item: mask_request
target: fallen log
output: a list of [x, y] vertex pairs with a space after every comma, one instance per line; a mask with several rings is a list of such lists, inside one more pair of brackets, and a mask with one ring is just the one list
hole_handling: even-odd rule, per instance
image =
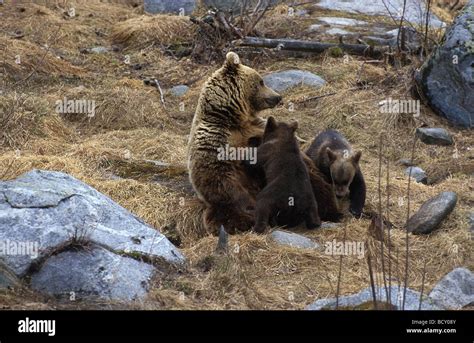
[[378, 59], [382, 58], [384, 54], [389, 51], [388, 47], [375, 47], [363, 44], [347, 44], [342, 42], [338, 43], [326, 43], [310, 41], [287, 39], [272, 39], [256, 37], [246, 37], [232, 42], [237, 46], [260, 47], [281, 50], [307, 52], [321, 53], [328, 49], [337, 47], [349, 54], [367, 56]]

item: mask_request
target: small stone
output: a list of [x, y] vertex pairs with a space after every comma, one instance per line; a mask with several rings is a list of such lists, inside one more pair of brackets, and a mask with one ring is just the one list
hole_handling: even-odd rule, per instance
[[273, 89], [277, 92], [283, 92], [291, 88], [303, 85], [318, 88], [325, 84], [325, 81], [319, 76], [307, 71], [299, 70], [287, 70], [285, 71], [277, 72], [266, 75], [263, 78], [267, 86]]
[[429, 295], [437, 304], [447, 309], [451, 309], [456, 310], [468, 305], [474, 303], [474, 274], [469, 270], [465, 268], [457, 268], [452, 271], [443, 277], [433, 289]]
[[329, 229], [338, 228], [342, 225], [341, 224], [332, 222], [323, 222], [320, 227], [322, 229]]
[[440, 145], [445, 146], [453, 144], [453, 140], [451, 136], [448, 131], [442, 128], [417, 128], [416, 135], [423, 143], [431, 145]]
[[92, 53], [98, 54], [107, 53], [109, 51], [108, 48], [100, 46], [99, 47], [95, 47], [88, 50]]
[[279, 245], [295, 247], [296, 248], [312, 249], [316, 249], [320, 246], [317, 243], [306, 237], [295, 233], [293, 233], [277, 230], [272, 232], [270, 236], [273, 241]]
[[426, 234], [430, 233], [437, 228], [440, 224], [453, 210], [457, 202], [457, 195], [453, 192], [443, 192], [423, 203], [419, 210], [409, 219], [406, 225], [406, 229], [414, 234]]
[[304, 17], [309, 15], [309, 14], [308, 10], [304, 9], [298, 9], [300, 10], [296, 10], [294, 14], [297, 16]]
[[180, 97], [184, 95], [188, 92], [189, 88], [188, 86], [184, 85], [178, 85], [173, 87], [169, 90], [172, 95], [176, 97]]
[[[408, 175], [409, 175], [417, 181], [415, 182], [426, 184], [427, 182], [427, 176], [424, 170], [419, 167], [409, 167], [405, 170], [405, 174]], [[410, 171], [411, 169], [411, 173], [410, 175]]]
[[311, 25], [308, 29], [309, 32], [313, 32], [317, 31], [322, 27], [323, 27], [322, 25], [318, 24], [315, 24]]

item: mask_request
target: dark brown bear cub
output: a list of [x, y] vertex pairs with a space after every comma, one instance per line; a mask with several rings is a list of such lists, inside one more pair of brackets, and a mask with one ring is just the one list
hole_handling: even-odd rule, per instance
[[268, 118], [261, 144], [257, 151], [257, 166], [263, 169], [265, 174], [266, 186], [257, 196], [256, 207], [256, 223], [254, 228], [255, 232], [263, 232], [270, 221], [278, 225], [295, 226], [304, 221], [308, 229], [313, 229], [320, 226], [321, 222], [318, 212], [317, 204], [313, 193], [308, 171], [302, 157], [295, 135], [298, 123], [287, 124], [281, 122], [277, 123], [273, 117]]
[[353, 152], [350, 144], [340, 133], [334, 130], [327, 130], [318, 135], [306, 152], [308, 156], [312, 159], [321, 172], [326, 176], [329, 182], [332, 182], [336, 197], [341, 200], [349, 196], [350, 204], [350, 211], [355, 217], [360, 217], [365, 203], [366, 193], [366, 187], [362, 172], [359, 166], [359, 162], [361, 155], [361, 151]]

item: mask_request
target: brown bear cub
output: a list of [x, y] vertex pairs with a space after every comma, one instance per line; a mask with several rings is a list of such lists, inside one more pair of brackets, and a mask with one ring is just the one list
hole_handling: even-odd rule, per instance
[[318, 212], [317, 204], [313, 192], [308, 171], [303, 159], [295, 134], [297, 123], [288, 124], [281, 122], [277, 123], [273, 117], [269, 116], [262, 139], [262, 143], [257, 150], [257, 166], [263, 169], [265, 175], [266, 185], [262, 191], [257, 195], [256, 214], [256, 222], [254, 228], [255, 232], [263, 232], [269, 222], [290, 227], [295, 226], [304, 221], [308, 229], [313, 229], [321, 225], [321, 221]]
[[328, 181], [332, 183], [337, 198], [341, 200], [349, 197], [350, 203], [350, 211], [355, 217], [360, 217], [365, 203], [366, 193], [366, 187], [363, 175], [360, 169], [359, 163], [361, 155], [361, 151], [353, 152], [350, 144], [340, 133], [334, 130], [328, 130], [319, 134], [315, 139], [306, 152], [308, 156], [312, 159], [321, 172], [325, 175]]

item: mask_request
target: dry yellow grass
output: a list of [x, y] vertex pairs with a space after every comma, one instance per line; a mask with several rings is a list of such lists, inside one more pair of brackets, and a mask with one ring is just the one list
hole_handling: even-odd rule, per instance
[[111, 38], [114, 43], [118, 44], [122, 44], [129, 48], [137, 49], [152, 46], [167, 46], [173, 44], [189, 43], [193, 40], [196, 30], [194, 25], [189, 21], [189, 17], [184, 16], [166, 15], [157, 15], [153, 16], [142, 16], [130, 19], [117, 25], [114, 29]]
[[[184, 18], [165, 16], [158, 21], [122, 4], [77, 1], [78, 13], [88, 13], [93, 7], [111, 13], [109, 17], [99, 11], [91, 17], [80, 15], [73, 24], [62, 16], [66, 1], [58, 7], [37, 5], [33, 10], [45, 12], [41, 37], [25, 36], [20, 42], [0, 34], [0, 43], [7, 44], [9, 54], [15, 56], [15, 48], [42, 53], [40, 46], [54, 33], [56, 24], [64, 22], [66, 31], [61, 48], [67, 60], [45, 59], [48, 65], [32, 58], [27, 73], [35, 68], [48, 81], [43, 83], [32, 80], [14, 87], [9, 83], [0, 106], [12, 110], [10, 120], [1, 112], [2, 131], [0, 137], [0, 177], [5, 180], [14, 178], [34, 168], [63, 171], [83, 180], [177, 241], [189, 261], [187, 271], [179, 276], [171, 275], [155, 285], [148, 300], [131, 307], [146, 309], [301, 309], [316, 299], [335, 295], [340, 257], [326, 255], [323, 250], [302, 250], [276, 246], [264, 235], [249, 233], [231, 236], [229, 255], [219, 256], [213, 254], [217, 240], [203, 229], [201, 222], [202, 206], [189, 191], [187, 177], [182, 168], [186, 162], [186, 144], [194, 110], [201, 86], [217, 65], [199, 66], [186, 59], [177, 60], [165, 55], [158, 46], [191, 40]], [[458, 266], [474, 268], [467, 218], [474, 202], [472, 175], [473, 133], [450, 127], [424, 105], [419, 119], [379, 113], [378, 102], [388, 98], [409, 98], [413, 65], [398, 69], [382, 64], [364, 63], [361, 57], [333, 58], [325, 54], [304, 59], [282, 59], [275, 53], [266, 58], [243, 61], [264, 74], [272, 71], [297, 68], [312, 71], [328, 81], [321, 89], [297, 88], [283, 94], [285, 103], [276, 109], [264, 111], [263, 116], [274, 115], [280, 120], [299, 120], [298, 135], [309, 141], [320, 131], [327, 128], [337, 128], [363, 153], [361, 162], [368, 188], [366, 211], [377, 211], [378, 158], [379, 136], [383, 137], [383, 157], [390, 161], [390, 202], [387, 210], [386, 201], [385, 175], [382, 180], [383, 212], [394, 225], [391, 232], [393, 251], [399, 251], [399, 270], [394, 252], [392, 259], [394, 283], [403, 282], [405, 250], [405, 232], [403, 228], [407, 213], [405, 168], [395, 164], [399, 158], [409, 158], [414, 129], [423, 123], [447, 128], [454, 135], [455, 147], [428, 146], [418, 142], [415, 155], [416, 164], [435, 175], [447, 165], [467, 166], [453, 170], [430, 186], [411, 183], [411, 215], [426, 200], [443, 191], [454, 191], [460, 196], [455, 210], [437, 231], [425, 236], [410, 236], [408, 286], [420, 291], [424, 262], [427, 266], [425, 291], [429, 291], [443, 275]], [[345, 218], [342, 228], [309, 231], [299, 228], [294, 230], [322, 244], [343, 238], [345, 229], [348, 241], [367, 242], [366, 249], [374, 250], [380, 245], [367, 235], [370, 219]], [[346, 255], [343, 259], [341, 294], [356, 292], [370, 285], [366, 260]], [[71, 308], [72, 304], [62, 304], [25, 290], [0, 293], [0, 303], [9, 308]], [[78, 47], [113, 44], [113, 39], [125, 44], [133, 63], [150, 63], [150, 68], [136, 71], [118, 61], [123, 57], [112, 53], [99, 56], [81, 56]], [[55, 112], [55, 101], [65, 98], [96, 100], [96, 116], [63, 116]], [[158, 91], [142, 84], [145, 77], [157, 77], [165, 90], [175, 84], [188, 84], [192, 88], [183, 98], [174, 99], [165, 92], [165, 106], [161, 104]], [[35, 21], [22, 12], [3, 19], [0, 27], [14, 29], [23, 21], [31, 25]], [[149, 159], [169, 163], [171, 171], [162, 172], [148, 163]], [[114, 36], [98, 37], [89, 24], [95, 24]], [[64, 75], [78, 68], [85, 69], [79, 78], [72, 81]], [[86, 304], [81, 306], [115, 307], [111, 304]], [[335, 94], [310, 101], [304, 99], [331, 93]], [[57, 78], [48, 76], [58, 70]], [[36, 15], [27, 8], [29, 16]]]
[[0, 51], [2, 51], [2, 59], [0, 62], [0, 68], [4, 70], [6, 78], [10, 78], [17, 82], [21, 80], [34, 76], [46, 77], [52, 77], [60, 75], [72, 77], [75, 76], [80, 76], [84, 74], [84, 70], [50, 54], [48, 47], [39, 47], [28, 42], [21, 41], [6, 37], [0, 36]]

